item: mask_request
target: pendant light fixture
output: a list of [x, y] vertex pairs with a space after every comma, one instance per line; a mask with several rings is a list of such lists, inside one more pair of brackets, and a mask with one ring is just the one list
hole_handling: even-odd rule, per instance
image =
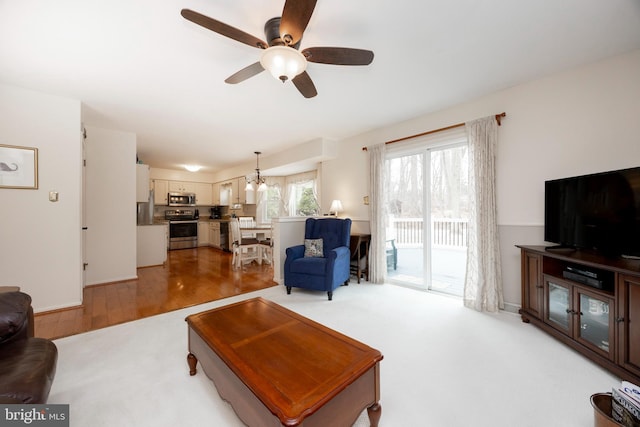
[[247, 191], [254, 191], [253, 183], [255, 183], [257, 187], [257, 191], [262, 192], [267, 190], [267, 186], [265, 182], [265, 179], [260, 177], [259, 160], [259, 155], [262, 153], [257, 151], [253, 153], [257, 154], [256, 155], [256, 176], [253, 181], [248, 179], [245, 189]]

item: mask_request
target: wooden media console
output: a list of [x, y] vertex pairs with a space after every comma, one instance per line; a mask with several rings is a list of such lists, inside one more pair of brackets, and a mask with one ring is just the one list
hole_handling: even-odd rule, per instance
[[623, 379], [640, 384], [640, 260], [625, 259], [620, 257], [608, 258], [594, 252], [578, 250], [551, 250], [543, 246], [518, 246], [521, 250], [522, 294], [522, 306], [520, 313], [523, 321], [533, 324]]

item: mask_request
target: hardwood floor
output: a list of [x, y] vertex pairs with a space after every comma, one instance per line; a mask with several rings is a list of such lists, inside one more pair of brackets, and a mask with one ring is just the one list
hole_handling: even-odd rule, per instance
[[168, 259], [164, 266], [141, 268], [137, 270], [138, 279], [88, 287], [83, 290], [83, 306], [35, 314], [35, 336], [44, 338], [55, 339], [138, 319], [277, 285], [273, 280], [273, 271], [271, 265], [266, 264], [258, 265], [254, 263], [244, 266], [242, 270], [232, 270], [231, 265], [231, 254], [207, 247], [193, 249], [186, 249], [168, 252]]

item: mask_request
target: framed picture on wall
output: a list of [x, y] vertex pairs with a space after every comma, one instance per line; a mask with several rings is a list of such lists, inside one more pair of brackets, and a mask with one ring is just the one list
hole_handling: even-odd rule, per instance
[[38, 152], [37, 148], [6, 145], [0, 144], [0, 188], [25, 189], [38, 189]]

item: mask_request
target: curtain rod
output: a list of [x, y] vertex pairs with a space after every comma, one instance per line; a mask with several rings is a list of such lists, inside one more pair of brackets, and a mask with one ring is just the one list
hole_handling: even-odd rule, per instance
[[[465, 122], [456, 124], [437, 129], [428, 131], [413, 135], [385, 142], [385, 145], [394, 143], [414, 138], [427, 135], [434, 133], [441, 132], [446, 130], [453, 129], [458, 127], [465, 126]], [[503, 112], [495, 115], [495, 119], [498, 125], [501, 126], [501, 119], [507, 115]], [[362, 151], [367, 151], [367, 147], [362, 147]]]

